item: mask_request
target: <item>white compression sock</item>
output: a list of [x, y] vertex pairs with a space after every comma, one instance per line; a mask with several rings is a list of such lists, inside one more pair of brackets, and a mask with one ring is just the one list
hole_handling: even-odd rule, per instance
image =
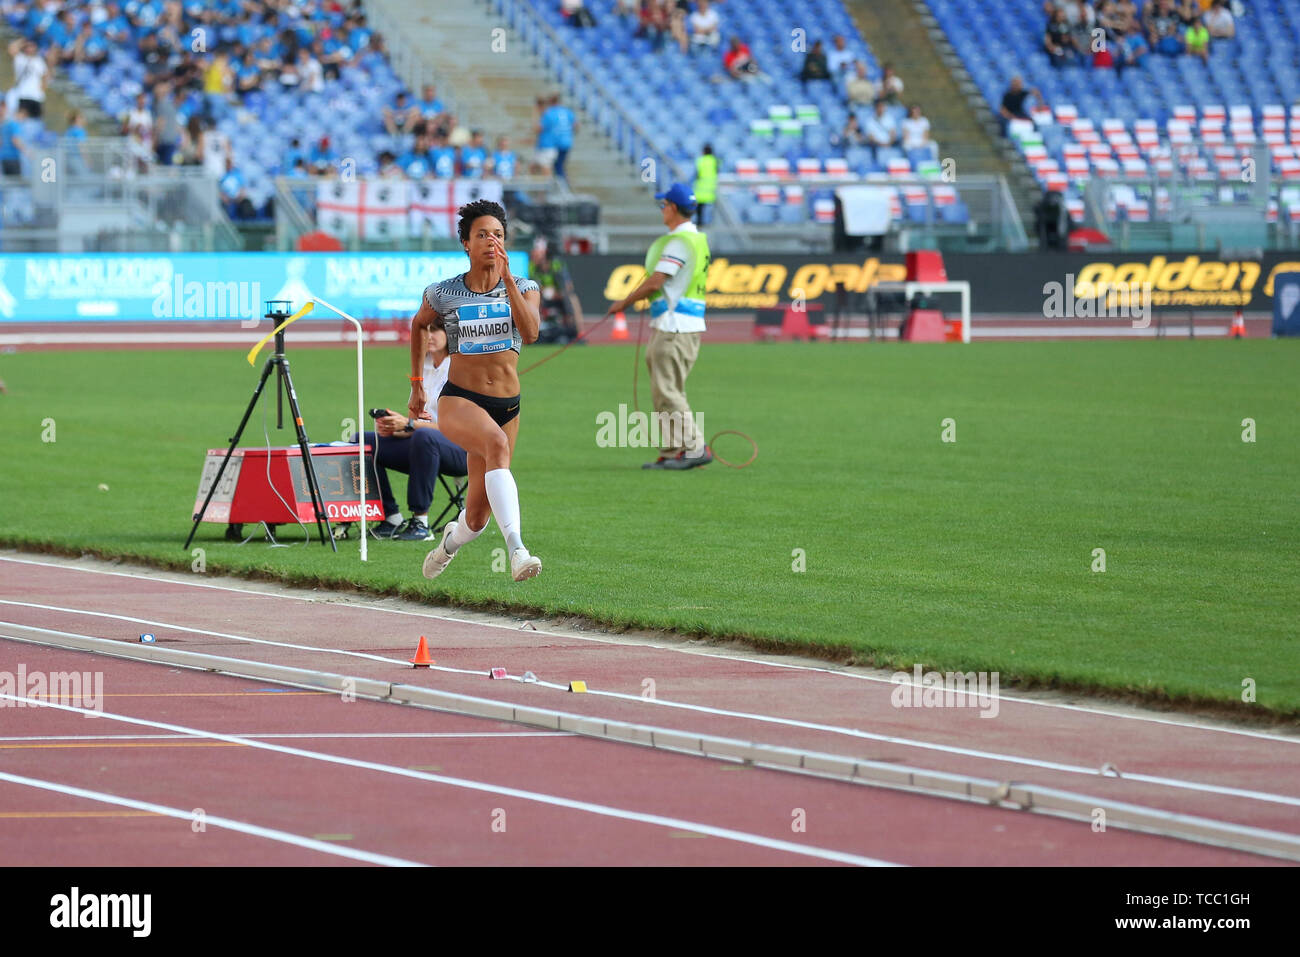
[[485, 485], [492, 512], [504, 537], [509, 553], [523, 546], [520, 531], [521, 522], [517, 486], [509, 469], [497, 469], [485, 472]]
[[446, 547], [448, 554], [453, 554], [463, 545], [468, 543], [478, 537], [487, 526], [486, 521], [482, 529], [476, 530], [470, 529], [466, 514], [463, 510], [458, 516], [456, 528], [446, 541]]
[[386, 516], [385, 521], [395, 526], [401, 525], [403, 520], [403, 514], [399, 511], [392, 515]]

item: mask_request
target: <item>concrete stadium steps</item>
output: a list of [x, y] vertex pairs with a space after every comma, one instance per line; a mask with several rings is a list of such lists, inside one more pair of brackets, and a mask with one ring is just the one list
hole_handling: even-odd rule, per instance
[[845, 0], [845, 6], [882, 64], [890, 61], [905, 84], [903, 102], [919, 104], [932, 126], [932, 136], [939, 146], [941, 158], [954, 158], [959, 186], [962, 173], [1000, 174], [1006, 177], [1027, 232], [1033, 236], [1033, 207], [1040, 193], [1027, 166], [1008, 141], [1001, 136], [998, 124], [956, 55], [952, 52], [923, 0]]
[[[411, 6], [404, 0], [365, 0], [366, 11], [381, 10], [389, 19], [402, 25], [403, 39], [413, 44], [421, 53], [424, 68], [434, 79], [440, 96], [454, 103], [461, 124], [484, 129], [489, 144], [498, 135], [507, 134], [525, 167], [534, 150], [535, 98], [558, 89], [556, 82], [518, 36], [481, 0]], [[660, 222], [649, 185], [641, 182], [638, 169], [623, 158], [608, 139], [574, 103], [565, 101], [575, 112], [579, 127], [567, 163], [568, 180], [574, 192], [594, 194], [600, 203], [602, 225], [657, 227]], [[457, 61], [473, 64], [467, 69], [452, 69], [438, 52], [447, 49], [451, 37]], [[505, 30], [505, 53], [492, 52], [494, 29]], [[403, 80], [418, 95], [416, 76], [401, 75]]]

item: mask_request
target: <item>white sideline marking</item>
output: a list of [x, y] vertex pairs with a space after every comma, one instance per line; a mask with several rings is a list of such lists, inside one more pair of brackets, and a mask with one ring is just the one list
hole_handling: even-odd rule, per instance
[[[731, 717], [771, 724], [820, 731], [908, 747], [1095, 777], [1100, 773], [1097, 769], [1024, 756], [959, 747], [795, 719], [720, 709], [660, 698], [646, 699], [636, 695], [590, 689], [587, 694], [725, 717]], [[1300, 807], [1300, 798], [1126, 771], [1123, 779], [1160, 786], [1250, 799]], [[362, 653], [306, 646], [308, 650], [324, 653], [349, 654], [385, 661], [405, 667], [409, 663]], [[90, 638], [95, 637], [34, 626], [16, 625], [25, 629], [70, 637]], [[301, 646], [234, 635], [223, 635], [234, 640], [296, 648]], [[127, 618], [132, 621], [207, 634], [215, 633]], [[76, 614], [117, 618], [125, 617], [107, 613], [75, 611]], [[564, 691], [568, 686], [549, 682], [537, 682], [539, 686]], [[442, 668], [437, 670], [482, 675], [483, 671]], [[22, 641], [27, 640], [0, 634], [0, 638]], [[1, 600], [0, 604], [28, 604]], [[17, 624], [0, 621], [0, 626]]]
[[[266, 742], [171, 724], [0, 693], [0, 698], [36, 706], [175, 732], [183, 735], [237, 743], [249, 747], [317, 761], [494, 794], [629, 821], [694, 832], [746, 844], [842, 863], [863, 866], [898, 866], [891, 862], [843, 852], [809, 846], [735, 830], [697, 823], [678, 818], [625, 810], [599, 804], [498, 785], [441, 775]], [[193, 816], [191, 812], [180, 812], [189, 821]]]
[[[204, 813], [205, 824], [341, 857], [379, 865], [420, 867], [425, 865], [403, 859], [340, 846], [278, 830], [250, 824], [219, 816]], [[194, 821], [194, 812], [77, 787], [13, 774], [0, 770], [0, 780], [86, 799], [145, 811], [190, 822]]]
[[[233, 737], [265, 740], [276, 739], [323, 739], [464, 738], [573, 737], [577, 735], [572, 732], [548, 731], [520, 731], [516, 732], [383, 732], [365, 733], [361, 732], [319, 733], [310, 732], [296, 733], [236, 733]], [[157, 740], [176, 740], [179, 736], [175, 734], [132, 734], [112, 735], [101, 735], [0, 736], [0, 743], [29, 742]]]
[[[225, 591], [264, 598], [300, 601], [316, 605], [373, 610], [384, 613], [446, 621], [478, 627], [505, 629], [517, 634], [519, 628], [509, 625], [468, 620], [452, 616], [387, 608], [363, 602], [334, 602], [296, 595], [282, 595], [225, 585], [160, 577], [156, 575], [85, 568], [67, 564], [0, 556], [0, 561], [94, 574], [133, 578], [154, 582]], [[1192, 719], [1168, 718], [1117, 712], [1101, 708], [1022, 698], [999, 693], [995, 697], [1000, 701], [1056, 709], [1129, 721], [1139, 721], [1194, 730], [1231, 734], [1288, 744], [1300, 744], [1300, 738], [1284, 736], [1274, 733], [1206, 725]], [[707, 652], [671, 644], [633, 643], [616, 639], [538, 629], [537, 633], [605, 644], [641, 647], [726, 661], [740, 661], [765, 667], [807, 671], [856, 680], [892, 685], [891, 679], [828, 668], [756, 659], [742, 656]], [[461, 671], [436, 666], [434, 670]], [[79, 608], [75, 613], [96, 614]], [[339, 653], [362, 655], [360, 652], [344, 652]], [[332, 649], [315, 648], [324, 653]], [[200, 633], [198, 629], [179, 628]], [[463, 673], [478, 674], [478, 670]], [[221, 637], [230, 637], [208, 632]]]

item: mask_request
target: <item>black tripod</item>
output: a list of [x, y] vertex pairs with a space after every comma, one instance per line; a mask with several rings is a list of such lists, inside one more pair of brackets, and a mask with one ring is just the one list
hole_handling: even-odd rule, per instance
[[[322, 542], [328, 541], [332, 549], [337, 553], [337, 547], [324, 505], [317, 478], [285, 351], [284, 330], [280, 329], [274, 335], [274, 353], [267, 359], [257, 386], [213, 481], [201, 508], [193, 517], [193, 525], [183, 548], [188, 549], [215, 493], [232, 454], [273, 370], [278, 370], [277, 385], [277, 429], [283, 429], [283, 397], [287, 395], [301, 453], [303, 466], [310, 492], [317, 526]], [[289, 301], [272, 300], [267, 302], [266, 317], [277, 326], [291, 314]]]

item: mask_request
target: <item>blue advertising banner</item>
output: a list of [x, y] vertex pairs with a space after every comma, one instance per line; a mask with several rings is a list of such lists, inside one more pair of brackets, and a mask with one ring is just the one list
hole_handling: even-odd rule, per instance
[[[463, 251], [423, 253], [342, 253], [20, 254], [0, 254], [0, 323], [40, 321], [178, 321], [244, 320], [263, 316], [265, 299], [289, 300], [294, 310], [315, 295], [360, 318], [415, 313], [426, 285], [462, 273], [469, 263]], [[516, 276], [527, 275], [528, 257], [523, 251], [510, 253], [510, 267]]]

